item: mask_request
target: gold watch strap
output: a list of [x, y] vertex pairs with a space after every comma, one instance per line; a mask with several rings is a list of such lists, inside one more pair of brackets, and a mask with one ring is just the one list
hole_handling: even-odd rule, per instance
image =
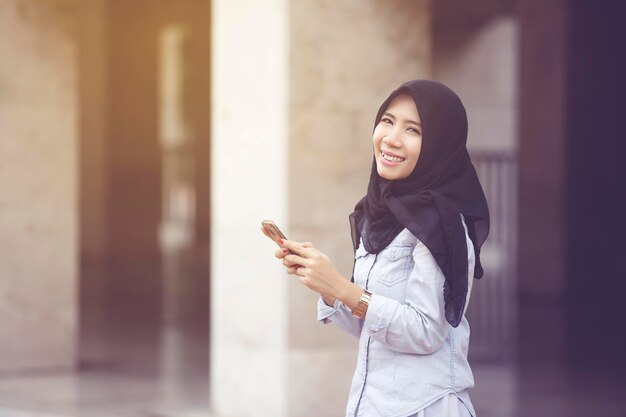
[[356, 307], [352, 312], [353, 316], [354, 316], [360, 319], [364, 319], [366, 314], [369, 303], [372, 297], [372, 293], [365, 289], [362, 294], [358, 303]]

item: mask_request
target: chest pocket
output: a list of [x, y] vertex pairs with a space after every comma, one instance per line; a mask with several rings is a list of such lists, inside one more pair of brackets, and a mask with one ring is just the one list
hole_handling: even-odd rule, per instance
[[411, 264], [413, 247], [411, 246], [391, 246], [380, 252], [380, 256], [377, 262], [380, 266], [378, 277], [380, 283], [388, 286], [392, 286], [403, 281], [407, 274]]

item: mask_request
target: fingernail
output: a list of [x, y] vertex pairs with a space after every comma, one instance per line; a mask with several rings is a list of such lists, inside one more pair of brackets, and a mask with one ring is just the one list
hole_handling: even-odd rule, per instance
[[278, 239], [278, 242], [281, 244], [285, 243], [284, 242], [284, 240], [282, 239]]
[[289, 251], [288, 249], [284, 248], [282, 250], [283, 253], [287, 254]]

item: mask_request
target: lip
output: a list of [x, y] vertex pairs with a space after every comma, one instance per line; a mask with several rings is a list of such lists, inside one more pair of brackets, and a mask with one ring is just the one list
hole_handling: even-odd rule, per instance
[[394, 167], [400, 164], [395, 162], [389, 161], [382, 157], [382, 154], [379, 158], [380, 162], [385, 166], [390, 167]]
[[[380, 153], [379, 158], [380, 162], [383, 166], [390, 167], [395, 167], [403, 163], [406, 158], [388, 151], [381, 149], [380, 148]], [[383, 153], [392, 157], [402, 158], [404, 160], [400, 162], [396, 162], [390, 161], [388, 160], [383, 157]]]
[[406, 159], [405, 157], [401, 156], [385, 150], [381, 149], [381, 156], [383, 152], [385, 154], [386, 154], [390, 156], [395, 157]]
[[381, 151], [380, 155], [379, 156], [379, 160], [382, 165], [389, 167], [395, 167], [403, 163], [405, 161], [397, 162], [393, 162], [388, 160], [383, 157], [383, 153], [392, 156], [397, 156], [390, 153], [384, 152]]

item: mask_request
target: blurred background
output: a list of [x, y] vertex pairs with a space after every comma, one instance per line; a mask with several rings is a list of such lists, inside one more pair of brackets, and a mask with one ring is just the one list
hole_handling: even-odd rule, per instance
[[626, 300], [624, 164], [623, 154], [625, 2], [617, 0], [475, 0], [320, 1], [288, 0], [0, 0], [0, 416], [109, 416], [318, 417], [343, 415], [356, 356], [356, 340], [316, 321], [316, 296], [288, 278], [272, 257], [274, 246], [259, 232], [260, 220], [273, 219], [290, 238], [312, 241], [334, 260], [343, 274], [349, 276], [353, 257], [347, 216], [366, 190], [371, 161], [371, 129], [376, 110], [389, 92], [407, 79], [428, 78], [442, 81], [458, 93], [467, 108], [469, 123], [468, 147], [489, 201], [493, 225], [483, 253], [485, 277], [475, 283], [468, 315], [472, 329], [470, 360], [477, 380], [471, 396], [480, 417], [626, 417], [626, 329], [622, 316]]

